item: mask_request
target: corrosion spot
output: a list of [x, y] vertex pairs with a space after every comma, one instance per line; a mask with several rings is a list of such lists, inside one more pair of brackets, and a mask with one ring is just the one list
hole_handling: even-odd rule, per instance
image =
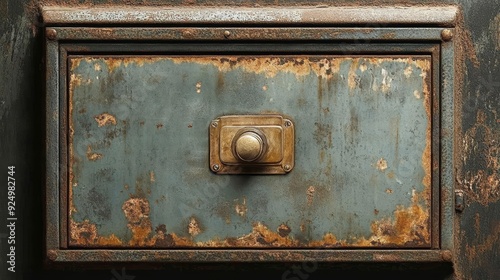
[[267, 91], [268, 90], [268, 86], [266, 85], [265, 84], [262, 88], [263, 91]]
[[159, 129], [163, 128], [164, 125], [162, 123], [158, 123], [157, 125], [156, 123], [156, 128]]
[[191, 124], [192, 123], [188, 124], [188, 126], [186, 127], [191, 128], [194, 126]]
[[314, 199], [315, 187], [313, 186], [309, 186], [306, 192], [307, 198], [307, 203], [309, 206], [312, 205], [313, 199]]
[[408, 207], [398, 206], [394, 213], [394, 219], [387, 218], [373, 222], [371, 226], [372, 236], [367, 239], [363, 238], [357, 241], [357, 245], [364, 246], [370, 246], [382, 244], [390, 244], [405, 245], [409, 244], [426, 245], [430, 243], [430, 225], [429, 214], [419, 203], [419, 195], [414, 192], [412, 200], [414, 202]]
[[374, 214], [377, 215], [379, 214], [379, 210], [378, 209], [374, 209]]
[[381, 158], [377, 161], [376, 165], [377, 169], [381, 171], [383, 171], [387, 169], [388, 168], [387, 161], [385, 159]]
[[278, 227], [278, 229], [277, 230], [279, 235], [282, 237], [285, 237], [289, 235], [291, 231], [290, 227], [287, 225], [283, 223]]
[[107, 113], [103, 113], [94, 117], [94, 118], [98, 125], [98, 127], [100, 127], [111, 124], [112, 125], [116, 125], [116, 118], [112, 115]]
[[190, 235], [194, 237], [195, 236], [201, 233], [202, 231], [197, 220], [193, 217], [191, 217], [188, 226], [188, 231]]
[[415, 98], [420, 99], [421, 97], [421, 95], [419, 91], [417, 90], [416, 89], [413, 93], [413, 96], [414, 94]]
[[122, 241], [117, 237], [113, 234], [107, 237], [103, 237], [98, 235], [97, 229], [96, 225], [89, 222], [89, 220], [84, 220], [83, 222], [79, 223], [70, 220], [70, 243], [74, 245], [97, 245], [104, 246], [117, 245], [121, 245]]
[[385, 192], [388, 194], [392, 194], [393, 192], [393, 190], [389, 188], [388, 189], [387, 188]]
[[92, 161], [96, 161], [102, 158], [102, 154], [97, 153], [93, 153], [92, 150], [91, 146], [89, 144], [87, 150], [86, 155], [88, 159], [88, 160]]
[[130, 241], [129, 240], [129, 245], [137, 245], [141, 246], [146, 245], [146, 241], [151, 231], [152, 227], [151, 223], [149, 218], [150, 208], [149, 202], [145, 199], [139, 198], [131, 198], [122, 204], [122, 209], [128, 222], [128, 227], [132, 232], [132, 237]]

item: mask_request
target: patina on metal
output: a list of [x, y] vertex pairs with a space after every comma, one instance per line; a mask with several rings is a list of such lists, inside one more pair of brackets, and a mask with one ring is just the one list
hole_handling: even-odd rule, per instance
[[[49, 165], [60, 185], [49, 184], [48, 195], [57, 194], [61, 208], [47, 211], [49, 217], [60, 218], [60, 224], [47, 228], [47, 255], [55, 262], [73, 262], [81, 260], [170, 262], [175, 261], [232, 261], [235, 253], [241, 261], [313, 260], [330, 262], [341, 261], [449, 261], [452, 235], [442, 234], [452, 232], [450, 184], [453, 172], [447, 168], [441, 175], [441, 164], [450, 164], [451, 135], [440, 135], [441, 129], [453, 129], [452, 123], [440, 120], [440, 109], [451, 115], [453, 105], [453, 79], [444, 83], [439, 77], [449, 77], [453, 71], [453, 45], [441, 41], [442, 25], [453, 31], [453, 19], [414, 28], [396, 28], [397, 20], [388, 28], [308, 28], [286, 20], [279, 28], [197, 28], [54, 27], [58, 37], [47, 43], [52, 74], [47, 82], [49, 107], [58, 113], [50, 127], [59, 132], [48, 137], [60, 151], [61, 170]], [[221, 162], [210, 163], [206, 133], [221, 126], [220, 121], [210, 121], [222, 116], [240, 114], [284, 114], [289, 120], [280, 124], [281, 128], [294, 127], [296, 134], [295, 161], [280, 168], [294, 171], [284, 176], [219, 176], [213, 173], [225, 167]], [[175, 119], [179, 112], [194, 117], [183, 121]], [[165, 88], [181, 91], [171, 94], [162, 94]], [[112, 40], [128, 40], [126, 46]], [[208, 40], [209, 44], [200, 44], [195, 40]], [[95, 197], [106, 202], [95, 205]], [[375, 119], [387, 124], [375, 125]], [[197, 201], [184, 200], [193, 196]]]
[[216, 171], [219, 174], [285, 174], [291, 171], [294, 164], [295, 144], [293, 123], [279, 115], [263, 114], [261, 115], [249, 115], [223, 116], [211, 122], [219, 125], [210, 127], [210, 166], [217, 165], [222, 167]]

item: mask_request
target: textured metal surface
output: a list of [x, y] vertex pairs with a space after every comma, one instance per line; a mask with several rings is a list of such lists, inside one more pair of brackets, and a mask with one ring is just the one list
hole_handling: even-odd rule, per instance
[[[156, 57], [69, 57], [70, 200], [69, 242], [71, 246], [100, 247], [113, 246], [138, 247], [324, 247], [431, 247], [430, 209], [431, 171], [430, 56], [395, 57], [289, 56], [258, 57], [238, 56], [210, 56]], [[215, 177], [207, 167], [208, 157], [207, 129], [215, 116], [227, 114], [247, 114], [271, 112], [292, 116], [296, 129], [295, 170], [286, 176]]]
[[66, 25], [147, 24], [151, 25], [174, 24], [200, 24], [204, 25], [237, 24], [294, 25], [298, 24], [305, 25], [361, 25], [372, 24], [395, 25], [454, 26], [458, 10], [456, 6], [446, 5], [427, 7], [429, 6], [402, 6], [392, 5], [394, 6], [320, 7], [311, 6], [282, 8], [274, 7], [236, 8], [221, 7], [183, 8], [163, 7], [159, 6], [149, 7], [138, 7], [116, 6], [77, 8], [62, 6], [42, 6], [43, 21], [49, 25]]
[[[315, 1], [290, 0], [285, 2], [270, 0], [257, 1], [260, 7], [283, 8], [290, 5], [350, 5], [354, 7], [369, 5], [438, 5], [456, 4], [460, 13], [456, 20], [457, 29], [450, 44], [446, 43], [442, 47], [456, 44], [457, 50], [454, 57], [443, 58], [449, 67], [455, 63], [451, 79], [443, 79], [443, 88], [454, 82], [456, 91], [445, 91], [443, 109], [446, 114], [442, 121], [444, 125], [442, 137], [447, 139], [445, 146], [455, 145], [455, 149], [447, 150], [442, 172], [446, 177], [443, 187], [448, 190], [455, 188], [463, 189], [466, 203], [463, 213], [454, 214], [454, 205], [444, 203], [442, 221], [445, 225], [450, 217], [454, 219], [453, 227], [445, 226], [443, 232], [444, 246], [456, 246], [452, 252], [453, 265], [445, 269], [428, 263], [412, 267], [397, 263], [383, 264], [379, 262], [373, 265], [342, 263], [335, 267], [315, 266], [314, 257], [307, 264], [313, 268], [296, 275], [296, 268], [302, 268], [305, 264], [276, 262], [273, 266], [243, 266], [234, 262], [222, 269], [200, 263], [190, 264], [178, 271], [174, 265], [160, 263], [154, 272], [146, 270], [144, 264], [135, 265], [128, 260], [110, 265], [109, 269], [94, 270], [100, 264], [91, 260], [99, 257], [108, 262], [117, 252], [94, 251], [71, 256], [65, 253], [48, 255], [58, 257], [58, 261], [78, 261], [79, 256], [87, 260], [82, 269], [74, 270], [72, 265], [64, 263], [60, 271], [43, 270], [40, 256], [45, 249], [40, 237], [43, 231], [45, 186], [57, 185], [59, 178], [45, 172], [44, 140], [47, 132], [43, 124], [45, 112], [43, 65], [43, 29], [39, 19], [38, 5], [64, 5], [82, 8], [93, 6], [104, 7], [118, 3], [130, 5], [170, 5], [174, 7], [192, 7], [194, 1], [134, 0], [120, 1], [98, 0], [79, 1], [75, 0], [6, 0], [0, 2], [0, 48], [3, 54], [0, 58], [0, 126], [1, 143], [0, 148], [2, 166], [15, 164], [17, 173], [19, 213], [16, 253], [17, 258], [16, 273], [0, 270], [0, 279], [62, 279], [67, 277], [82, 279], [96, 278], [103, 279], [118, 278], [122, 273], [137, 279], [185, 278], [187, 275], [228, 279], [249, 275], [256, 279], [291, 279], [295, 278], [328, 279], [340, 273], [349, 273], [351, 278], [364, 279], [379, 277], [394, 279], [498, 279], [500, 275], [498, 266], [500, 245], [498, 213], [500, 209], [498, 199], [498, 166], [494, 164], [497, 157], [499, 124], [498, 119], [498, 90], [500, 35], [499, 31], [498, 0], [467, 1], [463, 0], [403, 0]], [[241, 1], [221, 0], [216, 2], [201, 0], [194, 5], [213, 6], [249, 7], [256, 5], [255, 1]], [[417, 32], [407, 30], [396, 34], [395, 40], [410, 37], [413, 42], [426, 39], [415, 39]], [[58, 233], [48, 230], [47, 240], [58, 238]], [[452, 193], [446, 191], [439, 194], [446, 202]], [[47, 165], [58, 164], [58, 159], [47, 159]], [[256, 261], [269, 251], [264, 249], [261, 254], [254, 254]], [[0, 233], [2, 253], [7, 244]], [[317, 31], [310, 31], [308, 38], [317, 38]], [[54, 197], [46, 197], [55, 203], [59, 200], [57, 192]], [[0, 205], [5, 205], [6, 197], [0, 194]], [[367, 38], [358, 33], [360, 43], [366, 42]], [[433, 40], [440, 41], [440, 29]], [[355, 259], [356, 254], [341, 260]], [[79, 37], [88, 34], [81, 29]], [[458, 173], [448, 177], [450, 170]], [[0, 214], [5, 220], [4, 211], [0, 209]], [[288, 261], [295, 256], [287, 256]], [[86, 48], [95, 49], [94, 45]]]

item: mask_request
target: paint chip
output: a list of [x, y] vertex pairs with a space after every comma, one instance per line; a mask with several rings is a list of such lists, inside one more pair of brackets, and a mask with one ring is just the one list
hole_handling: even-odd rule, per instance
[[198, 94], [201, 93], [201, 88], [202, 84], [199, 80], [196, 84], [196, 91]]
[[103, 113], [101, 114], [94, 117], [94, 118], [98, 125], [98, 127], [101, 127], [107, 125], [116, 125], [116, 118], [112, 115], [107, 113]]
[[388, 168], [387, 163], [387, 161], [385, 159], [381, 158], [377, 161], [377, 169], [380, 169], [378, 170], [383, 171], [387, 169]]

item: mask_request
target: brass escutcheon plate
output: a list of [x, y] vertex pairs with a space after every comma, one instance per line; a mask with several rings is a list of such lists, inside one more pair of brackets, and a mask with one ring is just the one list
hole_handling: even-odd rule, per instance
[[[280, 115], [272, 114], [263, 114], [261, 115], [234, 115], [222, 116], [212, 121], [209, 128], [210, 146], [210, 169], [217, 174], [285, 174], [291, 171], [294, 166], [294, 125], [292, 121]], [[236, 141], [243, 136], [254, 135], [256, 141], [250, 141], [254, 146], [248, 147], [258, 149], [255, 153], [260, 155], [253, 160], [245, 160], [237, 153], [242, 150], [251, 155], [252, 151], [234, 147], [239, 143], [245, 143], [248, 141]], [[262, 152], [261, 156], [258, 152]]]

